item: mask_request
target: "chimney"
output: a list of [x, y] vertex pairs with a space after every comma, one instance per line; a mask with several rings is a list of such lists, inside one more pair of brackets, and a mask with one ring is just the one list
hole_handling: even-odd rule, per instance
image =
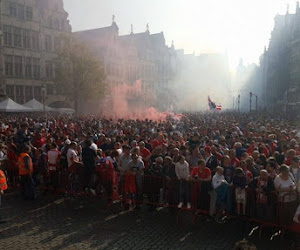
[[296, 13], [300, 12], [299, 11], [299, 1], [297, 1], [296, 6]]

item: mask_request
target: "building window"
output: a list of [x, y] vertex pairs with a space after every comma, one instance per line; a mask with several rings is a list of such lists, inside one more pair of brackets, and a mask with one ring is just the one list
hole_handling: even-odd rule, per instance
[[20, 56], [15, 56], [14, 58], [15, 72], [15, 76], [19, 77], [22, 76], [23, 65], [22, 64], [22, 57]]
[[12, 76], [13, 74], [13, 56], [9, 55], [6, 55], [5, 58], [5, 75], [8, 76]]
[[20, 5], [19, 3], [17, 7], [18, 11], [18, 18], [22, 20], [26, 19], [25, 18], [24, 7], [24, 5]]
[[11, 2], [9, 5], [9, 8], [10, 16], [17, 17], [17, 7], [16, 3]]
[[47, 95], [53, 95], [54, 93], [54, 85], [52, 84], [47, 84], [46, 87]]
[[27, 102], [33, 99], [33, 94], [32, 87], [30, 86], [25, 86], [25, 101]]
[[58, 30], [60, 27], [59, 20], [55, 18], [53, 22], [53, 28]]
[[57, 36], [54, 40], [54, 47], [55, 51], [59, 51], [61, 46], [61, 41]]
[[32, 48], [34, 50], [39, 50], [39, 36], [38, 32], [34, 31], [31, 32]]
[[52, 21], [52, 17], [48, 17], [48, 27], [50, 28], [54, 27], [51, 25], [53, 25]]
[[33, 17], [33, 11], [32, 7], [30, 7], [26, 6], [26, 20], [32, 21]]
[[31, 48], [31, 43], [30, 30], [23, 30], [23, 44], [24, 48], [29, 48], [27, 49]]
[[16, 28], [15, 26], [14, 31], [14, 46], [18, 47], [22, 47], [22, 36], [21, 32], [22, 33], [20, 28]]
[[8, 46], [12, 46], [12, 28], [13, 27], [9, 26], [4, 25], [4, 45]]
[[52, 61], [46, 61], [45, 65], [46, 69], [46, 76], [48, 79], [52, 79], [53, 75], [53, 65]]
[[45, 38], [45, 50], [48, 51], [52, 51], [52, 39], [50, 35], [46, 35]]
[[61, 30], [64, 30], [65, 28], [65, 21], [63, 19], [61, 22]]
[[6, 85], [6, 95], [11, 98], [14, 99], [14, 86], [10, 85]]
[[38, 58], [34, 58], [32, 59], [33, 71], [33, 76], [35, 79], [39, 79], [40, 77], [40, 59]]
[[42, 95], [41, 92], [42, 94], [41, 87], [36, 87], [35, 85], [34, 90], [34, 98], [39, 101], [43, 100], [42, 99]]
[[22, 86], [16, 86], [16, 101], [17, 103], [21, 103], [21, 105], [24, 101], [24, 87]]
[[32, 77], [32, 59], [29, 57], [26, 58], [25, 71], [25, 76], [29, 78]]

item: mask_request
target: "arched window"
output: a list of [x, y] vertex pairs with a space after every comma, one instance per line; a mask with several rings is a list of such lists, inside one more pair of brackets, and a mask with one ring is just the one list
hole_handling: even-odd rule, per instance
[[55, 18], [53, 22], [53, 25], [54, 29], [59, 29], [60, 27], [59, 20]]
[[61, 30], [64, 30], [65, 28], [65, 21], [63, 19], [61, 22]]
[[48, 27], [52, 28], [52, 24], [53, 26], [52, 21], [52, 17], [48, 17]]

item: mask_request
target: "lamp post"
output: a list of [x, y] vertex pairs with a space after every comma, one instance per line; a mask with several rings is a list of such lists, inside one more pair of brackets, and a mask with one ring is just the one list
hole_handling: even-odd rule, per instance
[[258, 96], [252, 92], [250, 92], [250, 113], [252, 109], [252, 96], [255, 96], [256, 100], [256, 104], [255, 111], [258, 112]]
[[46, 123], [47, 121], [47, 116], [45, 104], [45, 98], [46, 86], [44, 85], [43, 84], [41, 89], [42, 91], [42, 95], [43, 107], [43, 111], [46, 118]]
[[238, 96], [238, 112], [240, 112], [240, 93]]
[[250, 93], [250, 100], [249, 109], [250, 113], [252, 109], [252, 97], [253, 93], [251, 91]]

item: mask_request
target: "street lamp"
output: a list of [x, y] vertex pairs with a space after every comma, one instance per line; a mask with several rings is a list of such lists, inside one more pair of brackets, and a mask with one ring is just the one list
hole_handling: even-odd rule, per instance
[[252, 92], [250, 92], [250, 113], [252, 109], [252, 96], [255, 96], [256, 100], [256, 108], [255, 109], [257, 113], [258, 109], [258, 96]]
[[238, 112], [240, 112], [240, 93], [238, 96]]
[[42, 91], [42, 97], [43, 107], [43, 111], [45, 115], [47, 121], [46, 109], [45, 104], [45, 98], [46, 86], [44, 85], [43, 84], [41, 89]]
[[249, 103], [250, 107], [249, 106], [250, 113], [252, 109], [252, 98], [253, 94], [254, 93], [250, 92], [250, 105]]

